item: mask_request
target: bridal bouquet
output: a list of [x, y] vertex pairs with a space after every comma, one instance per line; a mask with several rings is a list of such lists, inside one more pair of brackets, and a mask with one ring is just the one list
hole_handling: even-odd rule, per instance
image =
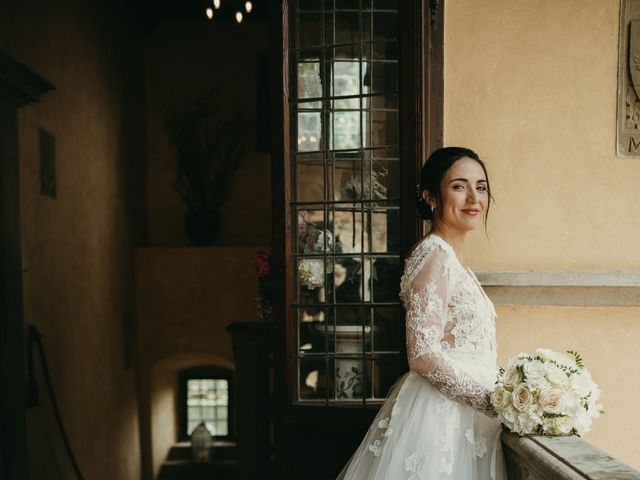
[[544, 349], [537, 349], [534, 355], [522, 353], [511, 359], [506, 369], [500, 369], [495, 388], [491, 396], [491, 401], [500, 421], [511, 431], [520, 434], [566, 435], [573, 434], [581, 435], [590, 430], [592, 420], [599, 417], [604, 411], [599, 403], [600, 391], [585, 368], [582, 359], [578, 353], [569, 350], [567, 355]]

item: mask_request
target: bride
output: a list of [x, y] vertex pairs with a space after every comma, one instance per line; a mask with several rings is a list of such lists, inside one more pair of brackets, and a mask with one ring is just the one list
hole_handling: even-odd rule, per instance
[[410, 370], [396, 382], [361, 444], [337, 479], [402, 479], [419, 480], [448, 479], [463, 480], [506, 479], [500, 440], [500, 427], [490, 402], [490, 396], [496, 377], [495, 309], [472, 271], [466, 266], [463, 255], [463, 243], [468, 232], [482, 225], [487, 217], [491, 196], [486, 167], [475, 152], [466, 148], [450, 147], [436, 150], [423, 165], [418, 193], [418, 209], [423, 218], [431, 221], [431, 232], [416, 244], [407, 258], [400, 288], [400, 296], [406, 311], [407, 352]]

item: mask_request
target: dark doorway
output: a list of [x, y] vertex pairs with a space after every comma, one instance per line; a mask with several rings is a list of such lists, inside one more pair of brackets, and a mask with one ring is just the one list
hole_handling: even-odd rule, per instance
[[45, 93], [54, 87], [29, 70], [0, 53], [0, 253], [0, 379], [0, 464], [0, 478], [27, 480], [25, 413], [25, 383], [23, 345], [24, 331], [23, 323], [20, 206], [18, 135], [18, 108], [38, 100]]

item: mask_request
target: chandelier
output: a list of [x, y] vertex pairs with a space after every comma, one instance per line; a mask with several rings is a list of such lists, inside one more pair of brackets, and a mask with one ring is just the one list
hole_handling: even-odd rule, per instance
[[[213, 20], [216, 15], [215, 11], [220, 9], [221, 7], [222, 0], [212, 0], [212, 6], [206, 8], [205, 13], [209, 20]], [[236, 6], [237, 9], [235, 15], [235, 19], [237, 23], [242, 23], [244, 16], [243, 9], [238, 7], [242, 2], [234, 1], [230, 1], [231, 4]], [[252, 12], [253, 6], [251, 1], [248, 0], [244, 2], [244, 11], [248, 14]]]

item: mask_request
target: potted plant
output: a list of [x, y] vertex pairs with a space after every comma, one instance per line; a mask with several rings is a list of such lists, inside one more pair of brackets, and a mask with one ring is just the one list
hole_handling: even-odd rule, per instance
[[244, 119], [241, 110], [215, 93], [209, 93], [192, 105], [188, 105], [170, 115], [166, 122], [166, 129], [176, 148], [176, 179], [173, 186], [185, 205], [185, 225], [187, 236], [193, 245], [204, 246], [213, 244], [218, 233], [220, 217], [219, 209], [224, 203], [228, 186], [244, 149], [242, 136], [245, 131]]

